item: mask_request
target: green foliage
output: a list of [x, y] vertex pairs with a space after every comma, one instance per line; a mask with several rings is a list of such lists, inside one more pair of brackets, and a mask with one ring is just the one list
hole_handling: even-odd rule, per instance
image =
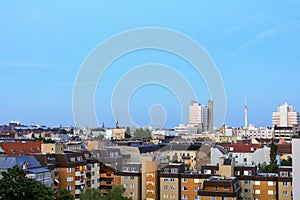
[[43, 137], [38, 137], [40, 138], [35, 138], [37, 142], [38, 141], [39, 141], [43, 143], [55, 143], [55, 141], [50, 138], [47, 139]]
[[101, 200], [105, 197], [100, 193], [100, 190], [98, 189], [89, 189], [87, 190], [82, 193], [81, 192], [80, 199], [81, 200]]
[[124, 194], [125, 189], [121, 187], [117, 187], [115, 186], [110, 190], [108, 191], [106, 195], [102, 195], [98, 189], [89, 189], [80, 194], [80, 200], [131, 200], [131, 198], [125, 197]]
[[69, 191], [65, 189], [61, 189], [59, 192], [59, 193], [56, 198], [56, 200], [73, 200], [74, 198], [73, 196]]
[[272, 142], [270, 146], [271, 150], [270, 148], [270, 163], [268, 166], [265, 162], [262, 164], [259, 163], [258, 166], [258, 171], [262, 173], [277, 173], [278, 171], [278, 166], [276, 157], [277, 155], [277, 146]]
[[277, 147], [274, 143], [273, 141], [270, 146], [271, 150], [270, 148], [270, 163], [273, 164], [271, 163], [275, 164], [273, 163], [277, 164], [277, 162], [276, 157], [278, 152], [277, 151]]
[[290, 157], [286, 160], [282, 160], [281, 162], [281, 166], [292, 166], [292, 158]]
[[129, 127], [127, 127], [125, 133], [125, 138], [131, 138], [131, 132]]
[[151, 136], [151, 131], [148, 129], [144, 130], [143, 128], [139, 128], [135, 130], [134, 133], [134, 137], [139, 138], [150, 138]]
[[67, 131], [65, 129], [61, 129], [60, 132], [62, 134], [67, 134]]
[[108, 192], [104, 197], [103, 200], [131, 200], [131, 198], [127, 197], [124, 196], [125, 189], [124, 188], [115, 186], [116, 187], [114, 187], [109, 191]]
[[53, 200], [54, 198], [54, 192], [49, 188], [40, 182], [32, 179], [28, 179], [26, 176], [25, 172], [17, 167], [19, 166], [15, 166], [12, 168], [8, 169], [7, 173], [5, 171], [1, 173], [3, 177], [0, 181], [0, 199], [11, 200], [17, 199], [20, 200], [29, 200], [27, 199], [36, 200]]

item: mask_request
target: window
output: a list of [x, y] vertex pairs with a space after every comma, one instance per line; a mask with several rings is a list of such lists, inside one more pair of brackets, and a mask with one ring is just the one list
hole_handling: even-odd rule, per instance
[[170, 194], [170, 199], [176, 199], [176, 195], [172, 194]]
[[283, 177], [288, 177], [288, 172], [280, 172], [280, 176]]
[[164, 178], [163, 180], [164, 182], [168, 182], [168, 178]]
[[124, 176], [124, 180], [128, 180], [128, 176]]
[[168, 186], [164, 186], [163, 189], [164, 190], [168, 190]]
[[205, 169], [204, 172], [204, 174], [211, 174], [211, 170], [209, 170]]
[[194, 187], [194, 191], [197, 192], [199, 189], [199, 187]]
[[176, 168], [171, 168], [171, 173], [177, 173], [178, 171], [178, 169]]
[[240, 171], [235, 171], [235, 175], [238, 176], [240, 175]]
[[276, 182], [274, 181], [268, 181], [268, 186], [275, 186], [276, 184]]
[[75, 162], [75, 157], [70, 157], [70, 161], [73, 162]]
[[273, 190], [268, 190], [268, 195], [275, 195], [277, 193]]
[[132, 167], [131, 170], [131, 172], [135, 172], [136, 171], [136, 167]]
[[181, 182], [187, 182], [187, 178], [183, 178], [182, 177]]
[[128, 184], [124, 184], [123, 186], [124, 188], [128, 188]]
[[186, 195], [182, 195], [182, 199], [188, 199], [188, 196]]
[[229, 190], [229, 187], [228, 186], [224, 186], [224, 190]]
[[130, 188], [134, 188], [134, 184], [130, 184]]
[[169, 195], [168, 194], [164, 194], [163, 197], [163, 198], [168, 199], [169, 197]]
[[73, 181], [73, 177], [67, 177], [67, 182], [69, 182]]
[[164, 173], [169, 173], [169, 168], [165, 168], [164, 171]]
[[288, 183], [286, 182], [281, 183], [283, 184], [283, 186], [287, 187], [288, 185]]
[[244, 189], [245, 193], [247, 194], [251, 193], [251, 189]]
[[288, 192], [287, 191], [283, 191], [283, 196], [288, 196]]
[[127, 167], [123, 167], [123, 171], [125, 172], [129, 172], [129, 169], [131, 168]]
[[260, 190], [254, 190], [254, 194], [260, 194]]
[[210, 197], [210, 200], [216, 200], [216, 197]]
[[170, 181], [173, 182], [175, 181], [174, 178], [170, 178]]
[[187, 187], [183, 186], [182, 187], [182, 191], [187, 191]]
[[171, 190], [175, 190], [175, 186], [171, 186], [170, 189]]
[[250, 184], [250, 181], [249, 180], [245, 180], [244, 183], [246, 185]]
[[67, 168], [67, 172], [72, 172], [72, 168]]
[[260, 185], [260, 181], [254, 181], [254, 185]]
[[200, 183], [200, 179], [194, 179], [194, 183]]
[[67, 188], [66, 189], [70, 191], [73, 190], [73, 186], [67, 186]]
[[130, 180], [134, 180], [134, 176], [132, 176], [131, 175]]
[[194, 200], [200, 200], [200, 196], [194, 196]]

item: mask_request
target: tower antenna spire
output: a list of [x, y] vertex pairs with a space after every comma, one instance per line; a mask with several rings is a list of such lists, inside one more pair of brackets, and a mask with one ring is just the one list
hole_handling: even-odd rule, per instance
[[248, 114], [247, 99], [245, 94], [245, 98], [244, 113], [244, 128], [248, 128]]

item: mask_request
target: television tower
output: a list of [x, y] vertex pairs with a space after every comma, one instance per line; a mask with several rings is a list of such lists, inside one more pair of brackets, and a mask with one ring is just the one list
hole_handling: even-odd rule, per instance
[[244, 112], [244, 128], [248, 128], [248, 115], [247, 100], [245, 95], [245, 99]]

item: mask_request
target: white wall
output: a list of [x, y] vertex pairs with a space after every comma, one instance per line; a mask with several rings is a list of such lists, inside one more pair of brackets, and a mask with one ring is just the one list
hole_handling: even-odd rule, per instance
[[299, 149], [300, 145], [300, 139], [298, 138], [292, 140], [292, 145], [293, 163], [293, 199], [300, 199], [300, 189], [299, 191], [300, 185], [300, 159], [300, 153]]

